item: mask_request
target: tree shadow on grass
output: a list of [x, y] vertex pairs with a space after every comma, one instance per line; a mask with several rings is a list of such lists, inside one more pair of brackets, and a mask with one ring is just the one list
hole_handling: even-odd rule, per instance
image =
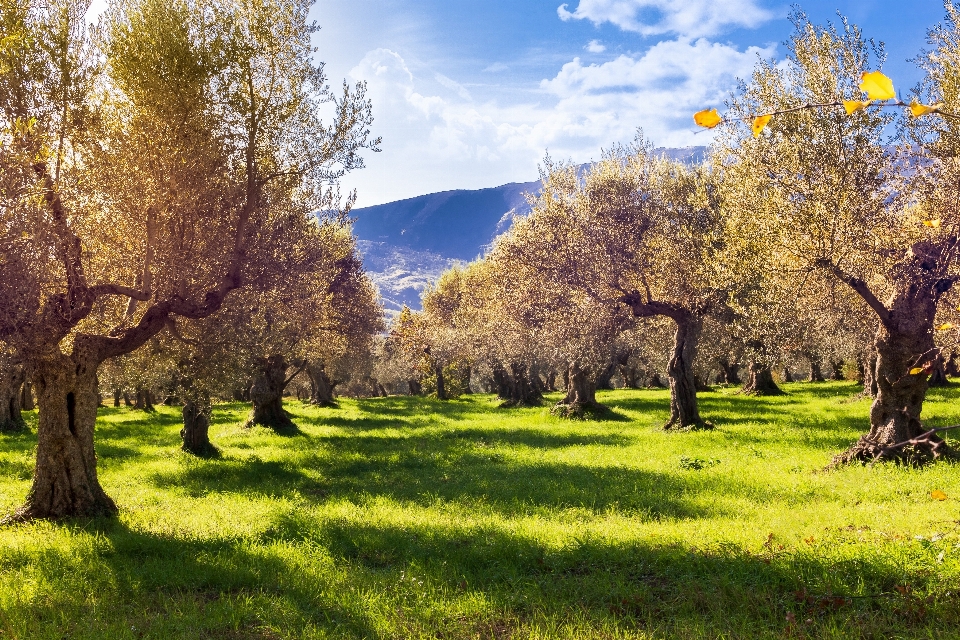
[[158, 473], [152, 476], [152, 481], [159, 489], [181, 489], [192, 497], [199, 497], [212, 493], [222, 492], [233, 493], [252, 493], [276, 496], [286, 496], [310, 482], [310, 478], [298, 468], [297, 461], [264, 461], [257, 458], [239, 458], [223, 456], [218, 458], [193, 458], [192, 463], [175, 471]]
[[[732, 545], [703, 550], [630, 538], [622, 539], [583, 535], [558, 543], [496, 525], [451, 525], [425, 519], [399, 524], [321, 517], [293, 508], [274, 516], [259, 537], [238, 539], [175, 536], [136, 530], [115, 519], [56, 524], [72, 537], [93, 536], [96, 542], [72, 547], [45, 546], [18, 552], [15, 565], [41, 587], [43, 596], [11, 600], [5, 611], [19, 637], [127, 637], [129, 628], [146, 637], [217, 638], [268, 638], [276, 628], [294, 637], [311, 633], [340, 638], [417, 637], [465, 639], [538, 635], [620, 637], [641, 634], [655, 638], [694, 637], [779, 638], [786, 637], [931, 637], [960, 623], [960, 606], [922, 566], [906, 568], [878, 554], [845, 563], [798, 551], [748, 550]], [[920, 609], [895, 589], [909, 583], [915, 591], [933, 590]], [[83, 585], [85, 597], [77, 598], [74, 585]], [[887, 598], [861, 597], [889, 593]], [[787, 621], [788, 614], [805, 627]]]
[[[689, 632], [707, 627], [713, 637], [781, 637], [788, 629], [786, 613], [795, 612], [794, 618], [815, 616], [818, 624], [858, 631], [864, 623], [858, 613], [889, 609], [887, 600], [817, 600], [797, 593], [854, 596], [882, 593], [897, 595], [896, 587], [906, 580], [918, 586], [931, 581], [926, 571], [916, 566], [906, 578], [899, 563], [871, 557], [841, 567], [813, 555], [747, 551], [733, 545], [702, 552], [675, 545], [657, 545], [634, 539], [613, 541], [584, 534], [563, 545], [548, 544], [529, 533], [520, 535], [496, 526], [441, 526], [422, 520], [400, 526], [334, 519], [319, 523], [301, 513], [289, 512], [276, 517], [263, 536], [268, 541], [306, 542], [326, 548], [333, 557], [348, 564], [363, 581], [394, 585], [395, 576], [401, 576], [394, 589], [404, 590], [403, 577], [426, 582], [426, 588], [453, 594], [479, 593], [521, 626], [533, 619], [562, 622], [583, 617], [594, 627], [614, 625], [653, 632], [656, 637], [687, 637]], [[888, 631], [939, 624], [932, 611], [924, 620], [905, 621], [895, 608], [886, 623]], [[952, 602], [940, 600], [935, 606], [938, 614], [960, 623], [960, 614]], [[811, 625], [806, 631], [816, 638], [816, 627]], [[455, 633], [440, 637], [472, 637]]]
[[[55, 526], [70, 530], [73, 536], [95, 534], [101, 543], [83, 547], [82, 551], [45, 548], [36, 557], [20, 559], [32, 565], [31, 576], [49, 586], [42, 600], [20, 599], [6, 608], [6, 618], [35, 620], [36, 629], [26, 628], [19, 637], [54, 637], [251, 638], [275, 638], [273, 628], [298, 636], [307, 628], [318, 625], [343, 637], [368, 638], [377, 636], [358, 597], [346, 598], [328, 587], [322, 572], [328, 565], [319, 562], [315, 572], [303, 572], [304, 565], [264, 547], [254, 548], [245, 540], [182, 538], [134, 530], [116, 519], [75, 521]], [[85, 597], [77, 597], [75, 589], [50, 587], [83, 583]]]

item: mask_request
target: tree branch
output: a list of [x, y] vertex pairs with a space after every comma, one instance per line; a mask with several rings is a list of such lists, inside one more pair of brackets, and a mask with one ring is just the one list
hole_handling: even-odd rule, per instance
[[882, 323], [886, 326], [890, 323], [891, 313], [869, 288], [866, 282], [847, 273], [828, 259], [824, 258], [816, 261], [815, 265], [819, 268], [824, 269], [849, 286], [860, 296], [877, 315]]

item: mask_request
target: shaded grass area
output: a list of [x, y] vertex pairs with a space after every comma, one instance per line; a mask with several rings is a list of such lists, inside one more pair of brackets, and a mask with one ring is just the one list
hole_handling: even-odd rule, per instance
[[[571, 421], [550, 416], [548, 408], [498, 409], [492, 396], [474, 396], [444, 403], [423, 398], [345, 399], [337, 410], [287, 403], [300, 430], [290, 437], [240, 426], [247, 408], [240, 404], [217, 405], [210, 433], [223, 457], [206, 461], [178, 451], [179, 412], [162, 406], [156, 414], [109, 408], [102, 411], [97, 433], [102, 483], [122, 508], [119, 519], [21, 525], [0, 530], [0, 638], [954, 638], [960, 636], [960, 479], [955, 465], [937, 465], [919, 470], [885, 466], [821, 470], [864, 430], [869, 402], [854, 398], [853, 383], [789, 384], [785, 397], [755, 398], [724, 390], [701, 394], [702, 413], [719, 427], [710, 432], [670, 433], [659, 430], [669, 411], [666, 391], [601, 392], [615, 419]], [[25, 498], [36, 442], [33, 425], [29, 434], [0, 435], [0, 509], [10, 510]], [[960, 392], [933, 390], [924, 413], [936, 425], [960, 422]], [[929, 496], [937, 488], [951, 497], [942, 503]]]

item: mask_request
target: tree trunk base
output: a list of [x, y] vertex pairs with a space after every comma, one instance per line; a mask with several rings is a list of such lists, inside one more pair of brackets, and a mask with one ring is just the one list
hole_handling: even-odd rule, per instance
[[939, 460], [960, 461], [960, 452], [947, 445], [945, 441], [934, 435], [924, 442], [891, 450], [888, 444], [882, 444], [864, 435], [846, 451], [835, 456], [827, 469], [852, 464], [864, 464], [878, 462], [894, 462], [902, 465], [915, 467], [920, 466]]
[[188, 400], [182, 409], [183, 427], [180, 433], [182, 440], [182, 450], [202, 458], [212, 458], [219, 457], [219, 451], [209, 440], [210, 407], [208, 400], [204, 398], [199, 401]]
[[675, 419], [667, 422], [663, 427], [664, 430], [683, 431], [690, 431], [711, 430], [715, 428], [715, 425], [709, 421], [701, 419], [695, 422], [683, 425], [679, 419]]
[[290, 418], [286, 411], [282, 410], [279, 414], [274, 412], [267, 416], [262, 413], [252, 412], [250, 418], [244, 423], [243, 427], [247, 429], [259, 426], [265, 427], [273, 430], [278, 433], [293, 433], [299, 430], [296, 424]]
[[784, 391], [777, 385], [773, 378], [769, 367], [757, 364], [752, 364], [750, 368], [750, 377], [748, 381], [742, 388], [740, 392], [745, 395], [760, 396], [770, 396], [783, 395]]
[[551, 407], [551, 413], [559, 417], [568, 418], [572, 418], [603, 417], [611, 413], [610, 409], [604, 405], [598, 402], [577, 402], [567, 403], [562, 401]]

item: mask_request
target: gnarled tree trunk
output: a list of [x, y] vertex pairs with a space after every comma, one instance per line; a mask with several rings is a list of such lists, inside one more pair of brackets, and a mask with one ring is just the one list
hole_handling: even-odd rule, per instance
[[334, 395], [335, 384], [326, 372], [324, 363], [312, 364], [307, 364], [306, 371], [311, 383], [311, 395], [309, 402], [318, 406], [331, 407], [337, 406]]
[[703, 420], [699, 413], [697, 398], [697, 382], [694, 372], [693, 365], [702, 328], [702, 319], [690, 312], [676, 313], [673, 318], [677, 326], [671, 359], [668, 364], [668, 375], [671, 392], [671, 417], [664, 426], [665, 429], [694, 429], [713, 428], [712, 424]]
[[25, 376], [23, 366], [18, 365], [0, 370], [0, 431], [20, 431], [26, 426], [21, 414], [22, 404], [21, 389]]
[[282, 399], [284, 388], [287, 382], [286, 376], [287, 364], [283, 356], [279, 355], [272, 355], [266, 358], [258, 359], [257, 368], [250, 391], [250, 398], [253, 404], [252, 415], [246, 426], [261, 425], [279, 431], [286, 431], [295, 430], [296, 426], [291, 420], [282, 406]]
[[186, 400], [182, 409], [183, 428], [180, 433], [182, 440], [182, 449], [198, 456], [206, 457], [217, 455], [217, 450], [209, 439], [209, 429], [212, 412], [209, 393], [205, 390], [192, 387], [184, 387], [182, 395]]
[[960, 376], [960, 366], [958, 366], [958, 360], [960, 360], [960, 355], [956, 351], [952, 351], [946, 359], [945, 370], [948, 377], [956, 377]]
[[784, 366], [783, 371], [783, 379], [785, 383], [790, 383], [794, 382], [794, 378], [788, 366]]
[[53, 518], [112, 515], [118, 511], [115, 503], [104, 491], [98, 481], [94, 445], [94, 429], [97, 415], [98, 393], [95, 382], [98, 362], [77, 356], [70, 358], [57, 353], [37, 362], [34, 371], [34, 382], [39, 408], [38, 444], [33, 483], [25, 505], [14, 515], [12, 519]]
[[577, 362], [573, 362], [568, 366], [567, 373], [568, 384], [566, 396], [552, 408], [551, 412], [567, 417], [581, 417], [586, 413], [606, 410], [604, 406], [596, 401], [596, 388], [595, 379]]
[[727, 358], [723, 358], [718, 361], [721, 371], [720, 383], [725, 384], [741, 384], [742, 382], [739, 376], [739, 372], [740, 364], [736, 362], [730, 362]]
[[21, 394], [21, 409], [24, 411], [33, 411], [36, 407], [33, 391], [32, 383], [28, 376], [23, 382]]
[[770, 366], [757, 361], [752, 361], [749, 366], [749, 379], [742, 389], [742, 393], [759, 396], [783, 395], [783, 392], [773, 379], [772, 372]]
[[940, 354], [937, 354], [933, 359], [933, 369], [929, 379], [928, 384], [931, 387], [946, 387], [951, 384], [947, 378], [945, 363], [944, 360]]
[[447, 394], [443, 369], [441, 365], [438, 364], [434, 366], [434, 370], [436, 379], [436, 394], [438, 400], [447, 400], [449, 399]]
[[598, 389], [612, 389], [613, 387], [611, 381], [617, 370], [618, 364], [616, 361], [612, 361], [607, 364], [597, 377], [596, 385]]
[[810, 374], [808, 378], [808, 382], [824, 382], [825, 379], [822, 373], [821, 362], [820, 357], [814, 354], [807, 354], [807, 358], [810, 364]]
[[154, 412], [155, 410], [153, 403], [153, 394], [148, 388], [142, 387], [138, 387], [135, 394], [136, 402], [133, 408], [149, 412]]
[[503, 401], [501, 407], [535, 406], [540, 404], [543, 395], [529, 380], [527, 367], [522, 363], [511, 363], [509, 373], [502, 367], [494, 367], [494, 374], [498, 395]]
[[640, 388], [642, 381], [642, 373], [639, 368], [627, 365], [622, 365], [620, 369], [621, 376], [623, 380], [625, 388], [635, 389]]
[[[935, 306], [931, 301], [908, 304], [905, 295], [900, 299], [895, 300], [889, 322], [881, 325], [876, 340], [876, 355], [875, 381], [877, 393], [870, 411], [870, 431], [859, 439], [850, 449], [835, 458], [834, 463], [864, 462], [880, 459], [892, 459], [913, 463], [926, 461], [940, 454], [956, 455], [934, 434], [926, 444], [895, 449], [889, 447], [922, 435], [926, 431], [919, 420], [925, 394], [929, 385], [927, 375], [932, 368], [935, 351], [931, 330]], [[925, 373], [912, 374], [910, 369], [926, 367]]]
[[831, 379], [839, 381], [845, 380], [844, 369], [845, 364], [843, 360], [830, 360], [831, 375]]

